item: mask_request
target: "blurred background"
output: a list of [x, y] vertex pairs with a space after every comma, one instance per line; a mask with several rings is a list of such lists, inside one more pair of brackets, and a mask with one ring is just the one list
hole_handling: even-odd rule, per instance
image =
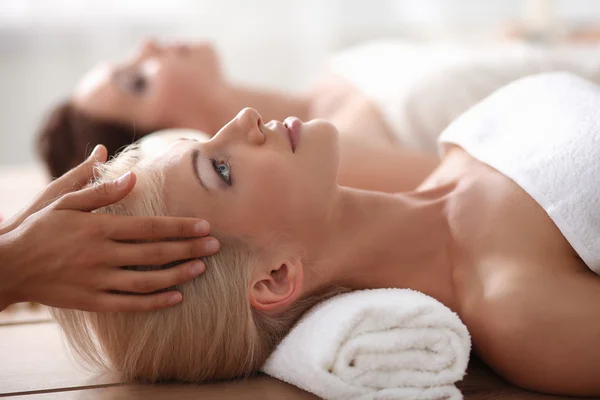
[[[40, 119], [53, 103], [67, 95], [84, 72], [101, 60], [123, 58], [144, 38], [151, 37], [161, 40], [182, 39], [208, 39], [215, 43], [221, 55], [226, 73], [235, 81], [286, 89], [301, 89], [317, 76], [328, 56], [335, 51], [359, 42], [375, 38], [399, 37], [417, 41], [484, 41], [517, 38], [538, 42], [549, 46], [573, 42], [586, 42], [595, 47], [597, 39], [596, 24], [600, 25], [600, 1], [582, 0], [252, 0], [0, 0], [0, 172], [6, 179], [0, 181], [0, 197], [8, 195], [18, 187], [9, 187], [8, 172], [36, 164], [33, 140]], [[0, 210], [5, 216], [11, 210]]]

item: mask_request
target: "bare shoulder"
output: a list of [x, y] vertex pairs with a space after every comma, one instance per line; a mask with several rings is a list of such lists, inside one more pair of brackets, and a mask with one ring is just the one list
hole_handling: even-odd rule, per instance
[[311, 102], [311, 112], [313, 116], [327, 118], [333, 114], [337, 113], [340, 107], [350, 98], [355, 96], [360, 92], [350, 82], [332, 72], [327, 72], [311, 87], [307, 94]]
[[504, 273], [497, 275], [485, 285], [479, 301], [474, 303], [465, 313], [464, 319], [472, 335], [475, 349], [482, 359], [507, 380], [525, 389], [559, 395], [600, 396], [600, 347], [598, 343], [600, 336], [600, 278], [590, 271], [579, 267], [573, 259], [573, 269], [547, 265], [542, 267], [516, 263], [512, 267], [498, 266]]
[[392, 128], [386, 123], [380, 110], [372, 100], [350, 82], [330, 72], [326, 78], [313, 87], [309, 94], [311, 101], [311, 118], [326, 118], [336, 126], [342, 136], [358, 139], [373, 144], [379, 144], [387, 146], [391, 144], [396, 144]]
[[448, 179], [444, 173], [457, 178], [460, 184], [449, 208], [449, 222], [458, 246], [454, 283], [461, 298], [460, 314], [472, 335], [474, 348], [483, 360], [508, 381], [526, 389], [558, 395], [577, 395], [600, 396], [600, 288], [600, 278], [584, 265], [568, 242], [543, 208], [514, 182], [496, 170], [472, 158], [461, 150], [456, 148], [445, 157], [449, 172], [441, 170], [441, 179]]

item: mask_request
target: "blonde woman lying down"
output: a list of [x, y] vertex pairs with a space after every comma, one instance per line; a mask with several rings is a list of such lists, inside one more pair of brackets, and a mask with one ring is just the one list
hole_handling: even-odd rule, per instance
[[146, 215], [207, 216], [223, 250], [205, 259], [206, 273], [179, 287], [185, 300], [174, 308], [148, 313], [95, 313], [57, 309], [53, 311], [71, 343], [88, 361], [104, 357], [127, 378], [197, 382], [250, 375], [258, 369], [304, 311], [324, 298], [348, 290], [390, 287], [411, 288], [432, 296], [457, 312], [469, 329], [477, 354], [505, 379], [523, 388], [554, 394], [600, 396], [600, 310], [600, 250], [597, 185], [600, 180], [600, 164], [595, 159], [600, 132], [600, 87], [568, 74], [551, 74], [526, 78], [501, 89], [455, 121], [440, 137], [441, 164], [416, 190], [393, 195], [344, 187], [337, 183], [339, 145], [338, 130], [326, 120], [301, 121], [294, 118], [264, 124], [257, 110], [245, 108], [209, 141], [177, 140], [162, 152], [147, 152], [134, 145], [99, 170], [98, 183], [132, 169], [140, 178], [134, 192], [118, 204], [101, 209], [104, 213]]

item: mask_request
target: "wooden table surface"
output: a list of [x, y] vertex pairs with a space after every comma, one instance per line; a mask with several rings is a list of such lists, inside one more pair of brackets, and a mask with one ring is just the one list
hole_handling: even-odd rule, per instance
[[[314, 400], [318, 398], [295, 387], [267, 376], [261, 376], [241, 382], [232, 382], [197, 385], [166, 384], [160, 385], [136, 384], [125, 384], [115, 374], [84, 370], [74, 361], [67, 350], [57, 324], [51, 320], [44, 308], [33, 310], [21, 306], [0, 313], [0, 398], [32, 400], [83, 399], [99, 399], [103, 400], [132, 399], [148, 400], [163, 399], [209, 399], [222, 400], [231, 399], [244, 400], [249, 399], [280, 400]], [[525, 392], [506, 384], [484, 365], [475, 359], [471, 363], [467, 377], [459, 386], [467, 400], [556, 400], [564, 398]]]

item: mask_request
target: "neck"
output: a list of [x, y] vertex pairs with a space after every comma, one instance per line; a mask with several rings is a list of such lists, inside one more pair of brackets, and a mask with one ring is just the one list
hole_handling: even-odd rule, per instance
[[207, 121], [208, 129], [210, 133], [215, 133], [239, 113], [243, 108], [248, 107], [254, 108], [261, 114], [262, 118], [265, 123], [271, 120], [278, 120], [282, 121], [289, 116], [295, 116], [306, 121], [309, 117], [309, 98], [298, 95], [294, 95], [272, 90], [266, 90], [240, 86], [227, 86], [223, 91], [219, 105], [214, 111], [211, 120]]
[[337, 284], [354, 290], [372, 288], [410, 288], [434, 297], [456, 311], [457, 303], [454, 296], [450, 253], [451, 237], [445, 212], [448, 195], [454, 186], [447, 185], [426, 191], [395, 195], [341, 188], [327, 228], [326, 239], [320, 247], [314, 269], [315, 273], [307, 279], [306, 284], [309, 288], [329, 284]]

